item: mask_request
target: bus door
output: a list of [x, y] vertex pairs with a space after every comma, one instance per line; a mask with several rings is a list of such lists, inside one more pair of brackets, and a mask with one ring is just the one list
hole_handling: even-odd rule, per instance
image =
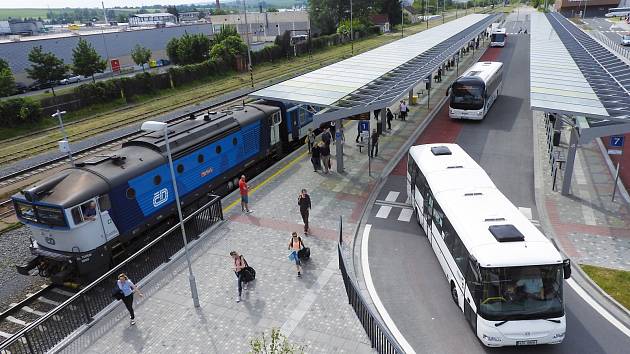
[[475, 333], [477, 333], [477, 313], [476, 313], [481, 295], [481, 278], [478, 263], [472, 256], [469, 255], [465, 275], [466, 282], [463, 288], [465, 293], [464, 298], [464, 314], [466, 319], [469, 323]]
[[432, 234], [432, 219], [433, 205], [434, 201], [433, 196], [430, 190], [429, 190], [423, 204], [424, 228], [425, 233], [431, 242]]

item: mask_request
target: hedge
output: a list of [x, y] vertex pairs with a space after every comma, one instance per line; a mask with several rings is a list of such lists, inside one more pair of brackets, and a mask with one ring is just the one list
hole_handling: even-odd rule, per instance
[[80, 101], [82, 106], [86, 106], [99, 103], [103, 103], [112, 101], [121, 97], [121, 89], [119, 80], [111, 80], [99, 81], [95, 83], [91, 83], [80, 85], [73, 91]]
[[226, 72], [231, 70], [230, 65], [222, 59], [210, 59], [198, 64], [193, 64], [170, 68], [168, 72], [169, 73], [174, 86], [176, 87], [195, 81], [205, 79], [223, 74]]
[[43, 117], [40, 103], [28, 98], [14, 98], [0, 101], [0, 124], [4, 127], [15, 127], [21, 125], [33, 123], [40, 121]]

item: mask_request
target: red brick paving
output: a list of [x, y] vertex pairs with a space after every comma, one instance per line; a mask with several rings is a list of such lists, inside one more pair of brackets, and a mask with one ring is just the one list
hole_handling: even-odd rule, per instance
[[[230, 221], [244, 223], [277, 230], [281, 230], [286, 231], [289, 236], [291, 232], [295, 231], [301, 234], [303, 230], [304, 224], [292, 223], [276, 219], [257, 217], [250, 214], [244, 215], [233, 214], [227, 217]], [[320, 239], [335, 240], [339, 237], [337, 230], [328, 229], [319, 227], [311, 227], [311, 234], [308, 235]]]

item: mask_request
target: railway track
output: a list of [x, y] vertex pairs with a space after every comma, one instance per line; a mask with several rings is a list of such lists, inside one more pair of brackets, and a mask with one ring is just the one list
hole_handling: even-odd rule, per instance
[[13, 206], [10, 199], [0, 202], [0, 219], [14, 214], [14, 211]]
[[62, 287], [52, 284], [45, 285], [39, 290], [32, 294], [27, 294], [26, 298], [18, 303], [11, 304], [11, 307], [0, 314], [0, 344], [30, 324], [48, 313], [78, 292], [78, 290], [66, 287]]

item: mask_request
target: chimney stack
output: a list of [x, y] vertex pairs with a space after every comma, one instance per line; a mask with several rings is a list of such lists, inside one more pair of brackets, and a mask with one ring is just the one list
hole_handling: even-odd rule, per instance
[[220, 9], [220, 0], [216, 0], [216, 5], [217, 9]]

